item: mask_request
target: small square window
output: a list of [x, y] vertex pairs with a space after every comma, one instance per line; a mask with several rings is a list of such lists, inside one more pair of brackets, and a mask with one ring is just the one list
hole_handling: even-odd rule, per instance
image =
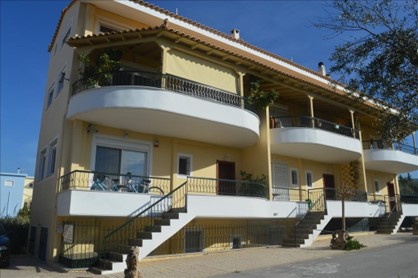
[[178, 158], [178, 174], [180, 175], [189, 176], [191, 173], [191, 158], [190, 156], [180, 155]]
[[292, 169], [291, 172], [291, 184], [295, 186], [299, 185], [298, 184], [298, 171], [296, 169]]
[[312, 172], [306, 172], [306, 183], [308, 187], [313, 187], [313, 177]]

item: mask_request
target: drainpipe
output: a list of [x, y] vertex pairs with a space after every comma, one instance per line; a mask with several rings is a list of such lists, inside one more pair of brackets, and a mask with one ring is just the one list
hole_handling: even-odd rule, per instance
[[415, 132], [416, 131], [412, 132], [412, 138], [414, 150], [414, 154], [418, 154], [418, 152], [416, 144], [416, 139], [415, 135], [416, 136]]

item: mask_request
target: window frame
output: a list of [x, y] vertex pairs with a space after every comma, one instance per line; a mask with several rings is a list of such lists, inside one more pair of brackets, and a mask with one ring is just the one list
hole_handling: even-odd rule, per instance
[[[178, 153], [177, 156], [177, 176], [180, 178], [187, 178], [188, 176], [192, 176], [193, 172], [192, 170], [193, 168], [193, 157], [191, 154], [185, 153]], [[181, 174], [180, 171], [180, 159], [183, 159], [181, 158], [186, 158], [188, 162], [188, 173], [186, 174]]]
[[39, 153], [38, 162], [37, 180], [40, 181], [44, 179], [45, 177], [45, 173], [47, 162], [47, 148], [43, 148]]
[[[381, 184], [379, 179], [375, 179], [374, 182], [374, 190], [375, 194], [379, 195], [383, 194], [381, 192], [382, 189]], [[375, 189], [379, 188], [378, 189], [378, 190]], [[376, 186], [377, 184], [377, 188]]]
[[57, 148], [57, 139], [55, 139], [49, 144], [48, 149], [48, 155], [47, 170], [47, 174], [46, 176], [48, 177], [54, 174], [56, 169]]
[[120, 23], [105, 17], [100, 17], [99, 15], [96, 26], [95, 31], [96, 34], [100, 34], [104, 33], [100, 31], [100, 27], [103, 26], [109, 29], [115, 30], [117, 32], [124, 30], [134, 29], [133, 28], [133, 27], [123, 24], [120, 24]]
[[150, 176], [152, 172], [152, 166], [153, 146], [152, 142], [146, 141], [127, 139], [121, 139], [116, 137], [103, 135], [95, 135], [92, 141], [92, 145], [91, 162], [90, 166], [92, 170], [95, 169], [96, 157], [96, 150], [98, 146], [112, 148], [129, 151], [134, 151], [145, 152], [147, 153], [146, 158], [146, 176]]
[[46, 102], [46, 106], [45, 110], [47, 110], [52, 104], [54, 99], [55, 89], [55, 83], [53, 83], [50, 87], [48, 91]]
[[71, 33], [72, 27], [71, 25], [65, 30], [67, 30], [64, 34], [61, 39], [61, 45], [60, 49], [62, 49], [64, 45], [65, 45], [67, 40], [70, 37]]
[[[290, 172], [289, 170], [290, 176], [290, 185], [293, 186], [298, 186], [299, 184], [299, 176], [298, 169], [296, 168], [290, 168]], [[294, 182], [294, 176], [296, 180], [295, 184]], [[295, 172], [295, 176], [293, 175]]]

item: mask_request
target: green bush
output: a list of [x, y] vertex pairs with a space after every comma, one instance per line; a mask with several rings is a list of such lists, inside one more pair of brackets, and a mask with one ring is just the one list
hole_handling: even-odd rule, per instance
[[345, 245], [344, 250], [349, 250], [347, 251], [353, 250], [360, 249], [368, 246], [366, 246], [362, 244], [357, 240], [353, 239], [353, 237], [352, 236], [348, 236], [347, 239], [347, 243]]
[[12, 218], [9, 217], [0, 219], [0, 221], [3, 225], [6, 231], [11, 243], [11, 254], [20, 254], [24, 251], [24, 247], [27, 246], [27, 240], [29, 228], [30, 215], [30, 211], [26, 208], [22, 208], [16, 217]]

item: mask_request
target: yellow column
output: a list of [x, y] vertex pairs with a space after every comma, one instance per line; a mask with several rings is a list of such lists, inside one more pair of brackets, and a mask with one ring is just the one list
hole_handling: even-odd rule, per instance
[[[238, 94], [242, 97], [244, 97], [244, 80], [243, 80], [245, 73], [239, 71], [237, 72], [239, 80], [238, 81]], [[241, 108], [244, 108], [244, 100], [241, 104]]]
[[314, 105], [313, 103], [314, 97], [310, 95], [307, 95], [309, 99], [310, 105], [310, 111], [311, 123], [311, 127], [313, 128], [315, 127], [314, 116], [315, 118], [314, 111]]

